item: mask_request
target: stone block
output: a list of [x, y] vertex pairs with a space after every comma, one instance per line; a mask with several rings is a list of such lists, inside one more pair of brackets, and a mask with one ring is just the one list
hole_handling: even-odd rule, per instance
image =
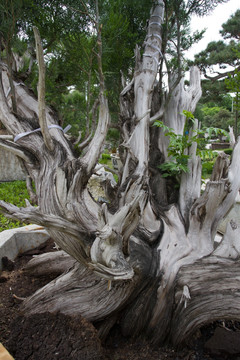
[[42, 243], [49, 239], [49, 235], [46, 230], [42, 227], [37, 225], [30, 225], [22, 227], [3, 231], [0, 234], [0, 272], [2, 269], [2, 258], [6, 257], [11, 260], [14, 260], [17, 256], [19, 254], [28, 250], [33, 249], [37, 247]]

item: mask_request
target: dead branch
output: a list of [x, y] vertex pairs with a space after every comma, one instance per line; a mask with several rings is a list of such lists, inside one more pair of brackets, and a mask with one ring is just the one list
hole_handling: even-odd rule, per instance
[[36, 51], [39, 69], [39, 73], [38, 94], [38, 102], [39, 122], [40, 126], [44, 140], [45, 143], [47, 147], [50, 151], [53, 151], [54, 145], [48, 128], [46, 119], [45, 98], [45, 67], [43, 51], [39, 30], [35, 27], [33, 27], [36, 45]]

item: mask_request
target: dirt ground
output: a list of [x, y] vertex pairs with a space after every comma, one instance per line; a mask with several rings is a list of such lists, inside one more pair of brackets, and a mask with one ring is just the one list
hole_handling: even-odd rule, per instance
[[[50, 281], [49, 277], [36, 278], [25, 274], [23, 270], [24, 265], [35, 255], [49, 251], [54, 251], [53, 242], [50, 240], [40, 247], [25, 253], [18, 257], [13, 263], [3, 258], [5, 268], [0, 275], [0, 341], [8, 350], [15, 360], [51, 360], [55, 359], [62, 360], [147, 360], [203, 360], [240, 359], [237, 353], [238, 349], [230, 355], [220, 349], [213, 355], [211, 350], [205, 346], [215, 331], [218, 324], [211, 325], [199, 331], [188, 346], [180, 350], [157, 348], [152, 348], [148, 342], [140, 341], [132, 341], [121, 336], [120, 332], [117, 327], [113, 329], [105, 344], [101, 344], [95, 327], [85, 319], [79, 316], [74, 318], [58, 313], [54, 314], [46, 313], [25, 317], [20, 310], [21, 298], [25, 298]], [[240, 332], [238, 328], [233, 334], [237, 336], [236, 341], [240, 343]]]

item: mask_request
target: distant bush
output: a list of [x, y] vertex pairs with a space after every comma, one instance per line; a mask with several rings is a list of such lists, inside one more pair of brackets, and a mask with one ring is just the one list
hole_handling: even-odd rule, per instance
[[107, 160], [111, 160], [111, 155], [106, 153], [103, 153], [101, 157], [102, 157], [102, 160], [106, 159]]
[[228, 155], [232, 155], [233, 149], [231, 148], [227, 148], [229, 149], [224, 149], [224, 152]]
[[215, 161], [203, 161], [202, 164], [202, 178], [205, 179], [210, 177], [211, 176], [214, 164]]
[[[26, 206], [25, 201], [25, 199], [31, 200], [29, 198], [25, 181], [15, 181], [13, 182], [4, 182], [0, 183], [0, 199], [6, 202], [11, 203], [19, 207], [24, 207]], [[8, 218], [1, 214], [0, 215], [0, 232], [8, 229], [15, 228], [26, 225], [26, 224]]]

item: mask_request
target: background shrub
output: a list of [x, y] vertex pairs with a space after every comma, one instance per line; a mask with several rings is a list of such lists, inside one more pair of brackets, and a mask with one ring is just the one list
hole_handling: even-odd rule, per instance
[[[27, 190], [26, 183], [25, 181], [15, 181], [13, 182], [4, 182], [0, 183], [0, 199], [6, 202], [11, 203], [19, 207], [26, 207], [25, 200], [26, 199], [30, 200], [29, 197]], [[1, 231], [26, 225], [26, 224], [8, 218], [0, 214], [0, 231]]]

